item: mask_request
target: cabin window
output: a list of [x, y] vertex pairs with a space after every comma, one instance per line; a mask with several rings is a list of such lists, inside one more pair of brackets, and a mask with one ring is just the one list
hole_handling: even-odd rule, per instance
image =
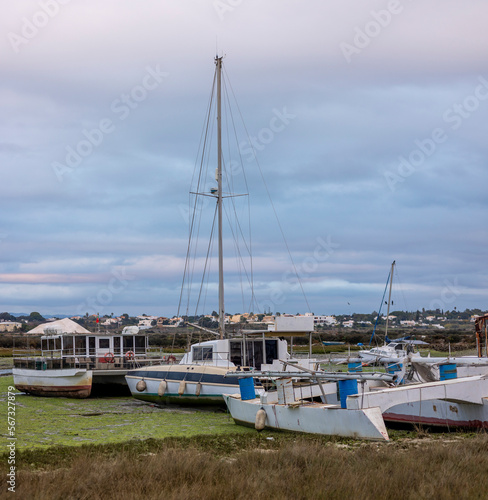
[[109, 349], [110, 347], [110, 339], [99, 339], [99, 348], [102, 349]]
[[259, 370], [263, 361], [263, 357], [262, 353], [263, 349], [262, 340], [253, 340], [251, 341], [246, 341], [246, 361], [248, 366], [251, 366]]
[[213, 358], [213, 347], [194, 347], [192, 348], [193, 352], [193, 361], [211, 361]]
[[83, 356], [87, 355], [86, 354], [86, 337], [82, 336], [77, 336], [79, 337], [75, 337], [75, 346], [76, 354]]
[[116, 337], [113, 338], [114, 342], [114, 354], [119, 355], [121, 354], [121, 338], [116, 336]]
[[278, 359], [278, 340], [274, 339], [265, 339], [266, 353], [265, 361], [264, 362], [262, 353], [263, 349], [263, 343], [262, 339], [249, 339], [245, 341], [246, 349], [246, 358], [244, 361], [242, 349], [243, 341], [241, 340], [231, 342], [231, 361], [238, 366], [244, 365], [249, 366], [253, 366], [260, 369], [262, 363], [271, 364], [274, 359]]
[[88, 341], [89, 353], [90, 356], [95, 356], [96, 354], [96, 338], [94, 337], [88, 337]]
[[139, 337], [135, 337], [135, 353], [138, 354], [144, 354], [145, 352], [145, 337], [143, 336]]
[[63, 338], [63, 347], [64, 353], [68, 355], [72, 355], [73, 353], [73, 337], [71, 336], [66, 336], [64, 337]]
[[62, 347], [61, 346], [61, 339], [60, 337], [56, 337], [54, 340], [54, 349], [60, 351]]
[[41, 347], [42, 351], [44, 351], [48, 350], [48, 339], [41, 339]]
[[230, 348], [230, 359], [233, 364], [237, 366], [241, 366], [244, 364], [242, 358], [242, 342], [243, 341], [240, 340], [236, 341], [231, 341]]
[[134, 348], [133, 341], [133, 336], [125, 336], [127, 337], [123, 337], [123, 341], [124, 353], [128, 351], [133, 351], [133, 346]]
[[266, 350], [266, 364], [270, 364], [272, 363], [274, 359], [278, 359], [278, 340], [275, 339], [265, 340]]

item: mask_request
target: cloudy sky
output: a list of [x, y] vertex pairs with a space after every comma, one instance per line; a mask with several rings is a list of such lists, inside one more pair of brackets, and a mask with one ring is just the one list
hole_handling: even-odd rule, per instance
[[[487, 232], [488, 143], [486, 136], [488, 117], [488, 4], [481, 0], [427, 0], [337, 1], [329, 0], [115, 1], [28, 0], [5, 3], [1, 20], [0, 103], [1, 210], [0, 215], [0, 307], [1, 311], [77, 314], [86, 312], [173, 315], [177, 312], [188, 238], [188, 198], [213, 78], [215, 53], [224, 55], [225, 76], [235, 94], [249, 137], [239, 138], [240, 160], [247, 173], [252, 232], [253, 268], [256, 300], [251, 309], [298, 313], [335, 314], [378, 310], [392, 260], [397, 261], [397, 308], [488, 309]], [[243, 311], [235, 258], [226, 258], [226, 309], [231, 312]], [[276, 212], [307, 299], [302, 295], [275, 216]], [[205, 311], [216, 309], [211, 275]], [[252, 159], [252, 141], [262, 174]]]

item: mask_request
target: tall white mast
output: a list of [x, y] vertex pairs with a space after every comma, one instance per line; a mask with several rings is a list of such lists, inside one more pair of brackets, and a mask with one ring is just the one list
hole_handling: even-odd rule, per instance
[[225, 336], [225, 321], [224, 298], [223, 262], [222, 220], [222, 145], [221, 143], [222, 139], [221, 135], [222, 131], [221, 120], [221, 81], [222, 57], [217, 56], [215, 60], [217, 75], [217, 114], [218, 136], [218, 143], [217, 147], [218, 153], [218, 161], [216, 177], [218, 186], [217, 191], [218, 223], [218, 250], [219, 272], [219, 333], [222, 340]]

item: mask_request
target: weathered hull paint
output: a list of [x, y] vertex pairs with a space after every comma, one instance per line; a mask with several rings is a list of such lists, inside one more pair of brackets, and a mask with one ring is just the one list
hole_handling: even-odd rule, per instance
[[350, 410], [341, 408], [335, 405], [330, 405], [315, 403], [292, 405], [263, 403], [259, 398], [252, 400], [242, 401], [238, 395], [223, 395], [231, 416], [238, 425], [254, 426], [258, 410], [263, 409], [266, 413], [265, 428], [277, 430], [282, 430], [325, 435], [332, 435], [359, 439], [380, 440], [389, 440], [388, 434], [379, 408], [370, 408], [362, 410]]
[[92, 383], [92, 371], [84, 369], [71, 369], [39, 370], [13, 368], [14, 384], [17, 390], [33, 395], [39, 396], [56, 397], [83, 398], [89, 397], [91, 393]]
[[482, 405], [436, 400], [425, 401], [421, 403], [405, 403], [393, 407], [383, 414], [385, 421], [395, 423], [399, 423], [418, 424], [430, 426], [475, 429], [488, 429], [488, 399], [485, 398]]
[[378, 407], [388, 422], [421, 424], [444, 427], [483, 428], [488, 428], [488, 375], [478, 375], [468, 377], [401, 386], [347, 396], [347, 409], [354, 409]]

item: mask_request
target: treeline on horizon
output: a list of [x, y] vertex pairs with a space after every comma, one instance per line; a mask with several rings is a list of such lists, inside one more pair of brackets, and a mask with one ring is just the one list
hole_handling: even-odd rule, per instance
[[[448, 320], [469, 320], [474, 316], [482, 316], [488, 314], [488, 310], [474, 309], [466, 309], [463, 311], [455, 309], [451, 310], [434, 309], [436, 310], [422, 308], [422, 310], [410, 311], [395, 310], [390, 312], [390, 316], [395, 316], [399, 321], [412, 320], [417, 322], [425, 319], [430, 316], [437, 318], [445, 318]], [[38, 312], [32, 312], [28, 315], [16, 315], [3, 311], [0, 315], [0, 321], [15, 321], [42, 322], [47, 320]], [[334, 317], [339, 321], [344, 321], [352, 319], [356, 322], [376, 321], [378, 314], [377, 310], [370, 313], [356, 313], [337, 315], [329, 314]], [[185, 321], [192, 322], [197, 322], [206, 316], [204, 315], [197, 315], [195, 316], [181, 316]], [[125, 321], [130, 321], [134, 316], [125, 313], [119, 316]], [[86, 321], [94, 321], [91, 316], [86, 316], [76, 322], [83, 323]], [[111, 314], [100, 315], [100, 318], [110, 318], [114, 316], [112, 312]], [[265, 315], [261, 313], [254, 315], [261, 321]], [[279, 316], [286, 313], [275, 312], [274, 315]], [[219, 316], [214, 311], [211, 316]], [[381, 316], [387, 316], [383, 312]], [[228, 316], [233, 316], [229, 312]]]

